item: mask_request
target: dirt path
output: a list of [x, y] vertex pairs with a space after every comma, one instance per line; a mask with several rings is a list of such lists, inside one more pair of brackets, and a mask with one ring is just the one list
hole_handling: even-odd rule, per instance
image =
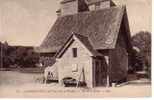
[[67, 96], [68, 98], [71, 97], [84, 97], [82, 98], [89, 97], [123, 97], [150, 97], [151, 95], [151, 87], [150, 85], [134, 86], [129, 85], [121, 87], [111, 88], [98, 88], [92, 89], [74, 88], [68, 88], [60, 87], [56, 84], [45, 85], [43, 84], [28, 84], [30, 85], [26, 85], [18, 87], [9, 87], [1, 88], [0, 97], [34, 97], [40, 98], [45, 97], [43, 98], [54, 97], [63, 97]]
[[151, 96], [151, 85], [149, 84], [140, 84], [142, 85], [134, 84], [127, 84], [119, 87], [111, 88], [106, 88], [100, 87], [92, 89], [84, 88], [65, 88], [56, 83], [48, 84], [43, 84], [39, 82], [40, 77], [42, 77], [42, 74], [34, 74], [14, 72], [7, 71], [9, 72], [0, 72], [0, 97], [40, 97], [48, 98], [49, 97], [66, 97], [64, 96], [71, 97], [112, 97], [147, 97]]

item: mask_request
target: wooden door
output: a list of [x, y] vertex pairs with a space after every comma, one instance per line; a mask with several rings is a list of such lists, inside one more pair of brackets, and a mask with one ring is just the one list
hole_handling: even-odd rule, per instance
[[97, 58], [95, 62], [95, 76], [96, 86], [106, 86], [106, 82], [107, 68], [107, 64], [105, 63], [105, 59], [103, 58], [98, 58], [100, 59]]

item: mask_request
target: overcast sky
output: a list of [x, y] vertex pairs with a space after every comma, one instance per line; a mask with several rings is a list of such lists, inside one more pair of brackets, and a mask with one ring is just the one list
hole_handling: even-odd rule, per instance
[[[56, 11], [59, 7], [59, 1], [61, 0], [0, 0], [0, 41], [8, 41], [9, 44], [14, 45], [30, 45], [39, 46], [49, 31], [55, 21], [57, 17], [56, 15]], [[146, 31], [150, 31], [151, 33], [151, 0], [112, 0], [118, 5], [120, 5], [125, 4], [127, 7], [129, 22], [132, 35], [137, 32], [142, 31], [140, 30]]]

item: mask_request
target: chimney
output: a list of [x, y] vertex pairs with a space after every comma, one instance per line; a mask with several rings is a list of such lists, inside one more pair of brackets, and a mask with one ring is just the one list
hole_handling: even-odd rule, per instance
[[109, 8], [116, 5], [115, 4], [112, 0], [86, 0], [87, 5], [88, 3], [89, 9], [90, 11], [99, 10], [100, 9]]
[[[61, 3], [61, 13], [60, 11], [61, 14], [60, 15], [62, 16], [76, 14], [80, 12], [87, 11], [89, 10], [87, 4], [86, 5], [85, 0], [63, 0]], [[59, 14], [58, 12], [57, 14]]]

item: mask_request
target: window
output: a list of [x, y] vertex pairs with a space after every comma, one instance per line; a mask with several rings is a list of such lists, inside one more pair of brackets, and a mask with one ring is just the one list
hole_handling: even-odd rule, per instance
[[100, 2], [99, 2], [95, 4], [95, 9], [98, 10], [100, 9]]
[[77, 48], [74, 48], [72, 49], [73, 57], [77, 57]]

